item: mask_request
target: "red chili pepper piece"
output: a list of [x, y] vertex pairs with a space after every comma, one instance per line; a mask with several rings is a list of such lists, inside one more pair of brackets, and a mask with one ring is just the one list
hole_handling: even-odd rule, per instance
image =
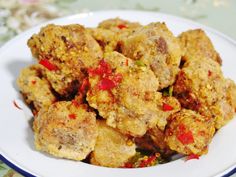
[[74, 114], [70, 114], [67, 116], [71, 119], [76, 119], [76, 115]]
[[107, 78], [104, 78], [99, 82], [98, 86], [100, 90], [109, 90], [117, 86], [116, 85], [112, 80], [111, 80]]
[[162, 107], [163, 111], [169, 111], [173, 110], [173, 107], [168, 104], [164, 103], [163, 103]]
[[102, 76], [104, 75], [108, 75], [112, 73], [112, 70], [110, 66], [107, 62], [104, 61], [106, 60], [100, 60], [99, 65], [99, 67], [94, 69], [88, 69], [88, 73], [92, 75], [98, 75]]
[[146, 159], [142, 160], [140, 164], [139, 163], [139, 167], [146, 167], [151, 165], [153, 161], [154, 162], [156, 160], [157, 156], [155, 155], [151, 155], [153, 156], [150, 156]]
[[180, 124], [178, 127], [179, 131], [181, 132], [185, 132], [186, 130], [186, 128], [184, 124]]
[[71, 101], [74, 106], [79, 107], [79, 105], [78, 101], [74, 100]]
[[50, 62], [50, 61], [46, 59], [43, 59], [39, 61], [39, 64], [43, 65], [45, 67], [49, 70], [51, 71], [56, 70], [58, 70], [58, 67]]
[[89, 89], [90, 85], [88, 78], [85, 78], [82, 82], [81, 87], [80, 85], [79, 91], [83, 93], [84, 92]]
[[213, 74], [212, 73], [209, 69], [208, 71], [208, 75], [209, 77]]
[[178, 136], [177, 134], [177, 138], [182, 144], [187, 145], [185, 144], [190, 144], [194, 142], [194, 139], [191, 131], [186, 131], [188, 132], [179, 132]]
[[31, 81], [33, 85], [37, 82], [34, 80]]
[[128, 27], [124, 24], [120, 24], [117, 26], [119, 29], [123, 29]]
[[128, 60], [127, 58], [125, 64], [127, 67], [129, 63], [128, 64]]
[[128, 162], [124, 164], [126, 165], [123, 166], [123, 168], [133, 168], [133, 164]]
[[14, 106], [19, 109], [21, 110], [23, 109], [19, 106], [18, 105], [14, 99], [13, 104]]
[[121, 74], [117, 74], [115, 75], [114, 75], [112, 80], [114, 81], [117, 86], [120, 82], [121, 82], [123, 78]]
[[193, 154], [191, 154], [186, 157], [186, 161], [193, 159], [199, 159], [199, 155]]

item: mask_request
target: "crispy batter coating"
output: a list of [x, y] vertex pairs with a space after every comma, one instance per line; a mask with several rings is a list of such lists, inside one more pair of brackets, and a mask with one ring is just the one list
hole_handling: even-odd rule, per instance
[[[142, 137], [135, 138], [135, 141], [138, 147], [142, 149], [145, 149], [156, 152], [161, 151], [163, 154], [168, 155], [172, 154], [173, 152], [174, 151], [170, 150], [168, 146], [164, 140], [165, 137], [163, 128], [162, 131], [158, 126], [154, 126], [154, 127], [148, 130], [146, 134]], [[169, 97], [163, 97], [161, 103], [159, 100], [159, 107], [163, 106], [164, 105], [160, 105], [164, 103], [170, 106], [171, 106], [172, 110], [159, 111], [159, 116], [167, 117], [167, 121], [169, 119], [170, 115], [179, 111], [180, 111], [181, 107], [179, 101], [178, 103], [177, 99], [171, 96], [167, 96]]]
[[36, 57], [38, 61], [46, 60], [56, 68], [52, 71], [48, 70], [45, 75], [51, 84], [55, 91], [64, 96], [69, 94], [78, 88], [79, 85], [78, 82], [81, 81], [84, 76], [83, 70], [86, 68], [97, 64], [99, 59], [102, 57], [102, 51], [99, 45], [93, 37], [87, 32], [83, 26], [79, 25], [67, 25], [63, 26], [55, 25], [51, 24], [46, 26], [41, 29], [39, 33], [32, 36], [28, 41], [28, 46], [30, 47], [32, 54]]
[[[227, 92], [230, 93], [231, 87], [227, 86], [227, 80], [224, 78], [219, 64], [213, 60], [209, 60], [208, 58], [203, 58], [200, 60], [195, 59], [187, 61], [184, 65], [182, 70], [179, 73], [176, 81], [174, 87], [174, 93], [184, 108], [191, 109], [198, 112], [206, 117], [206, 119], [212, 119], [216, 120], [216, 128], [220, 128], [222, 126], [231, 119], [233, 118], [234, 112], [234, 107], [230, 102], [230, 98], [235, 96], [227, 96]], [[230, 95], [234, 93], [232, 92]]]
[[110, 19], [103, 21], [100, 24], [99, 22], [98, 28], [93, 28], [87, 29], [90, 33], [97, 41], [105, 52], [117, 51], [121, 50], [119, 49], [120, 41], [123, 39], [127, 38], [130, 34], [134, 32], [135, 29], [141, 26], [139, 23], [131, 22], [117, 18], [113, 18], [115, 19]]
[[17, 80], [17, 84], [24, 98], [26, 103], [29, 105], [33, 104], [34, 109], [35, 109], [37, 113], [41, 108], [46, 108], [56, 101], [56, 97], [52, 94], [51, 87], [48, 81], [44, 78], [42, 78], [42, 68], [41, 66], [36, 64], [37, 65], [32, 65], [21, 70], [20, 74]]
[[53, 104], [47, 109], [41, 109], [38, 114], [35, 118], [34, 122], [35, 144], [37, 150], [44, 151], [57, 157], [65, 158], [75, 160], [82, 160], [86, 158], [89, 153], [93, 150], [95, 145], [97, 134], [96, 117], [95, 113], [86, 111], [86, 106], [82, 105], [79, 106], [75, 105], [72, 102], [60, 101]]
[[179, 153], [187, 155], [193, 154], [200, 155], [207, 153], [207, 147], [211, 141], [212, 138], [214, 134], [215, 130], [213, 121], [205, 121], [205, 118], [203, 117], [199, 114], [193, 111], [185, 109], [182, 109], [180, 112], [172, 114], [170, 119], [170, 123], [169, 123], [165, 132], [165, 140], [170, 148], [171, 149], [178, 152]]
[[159, 81], [159, 85], [158, 90], [162, 89], [169, 86], [174, 83], [177, 74], [179, 70], [179, 66], [182, 53], [179, 43], [176, 37], [172, 34], [164, 23], [152, 23], [148, 25], [137, 29], [136, 28], [135, 32], [122, 41], [121, 46], [122, 53], [126, 56], [130, 58], [135, 60], [139, 60], [143, 62], [152, 69]]
[[108, 52], [114, 51], [116, 49], [118, 41], [119, 41], [119, 35], [117, 35], [117, 33], [108, 29], [100, 28], [90, 28], [86, 30], [94, 37], [94, 38], [99, 44], [103, 50], [103, 51]]
[[98, 28], [108, 29], [115, 32], [121, 32], [121, 30], [132, 29], [134, 29], [141, 26], [140, 24], [136, 22], [132, 22], [118, 18], [114, 18], [112, 19], [108, 19], [103, 21], [99, 23]]
[[[116, 52], [113, 52], [106, 55], [105, 61], [110, 65], [114, 75], [121, 75], [122, 79], [120, 83], [115, 87], [109, 90], [105, 90], [99, 89], [99, 84], [101, 84], [101, 78], [90, 74], [89, 79], [91, 87], [87, 95], [87, 100], [90, 106], [98, 110], [99, 114], [104, 118], [107, 119], [107, 124], [111, 126], [119, 129], [122, 133], [127, 134], [134, 136], [141, 136], [145, 134], [147, 130], [157, 125], [161, 129], [163, 130], [167, 122], [168, 115], [170, 114], [163, 110], [163, 104], [166, 100], [162, 97], [161, 93], [157, 92], [156, 91], [158, 87], [158, 81], [152, 71], [148, 67], [144, 66], [138, 66], [131, 60]], [[177, 100], [172, 101], [173, 107], [179, 104]]]
[[131, 157], [135, 155], [136, 151], [135, 148], [135, 144], [126, 136], [122, 134], [117, 130], [106, 125], [105, 121], [98, 120], [97, 122], [98, 128], [98, 135], [95, 147], [93, 153], [92, 151], [91, 159], [91, 163], [97, 165], [109, 167], [120, 167], [124, 165]]
[[219, 129], [227, 123], [234, 117], [236, 109], [236, 87], [235, 83], [231, 80], [230, 79], [226, 79], [224, 84], [225, 90], [224, 98], [215, 103], [216, 104], [212, 106], [212, 111], [216, 117], [215, 122], [215, 126], [218, 130]]
[[204, 31], [200, 29], [197, 29], [193, 30], [189, 30], [180, 34], [178, 38], [179, 38], [181, 46], [182, 46], [184, 53], [184, 54], [182, 58], [185, 62], [186, 61], [194, 59], [208, 58], [213, 60], [219, 63], [220, 64], [222, 64], [222, 61], [220, 56], [216, 50], [215, 50], [213, 45], [211, 41]]

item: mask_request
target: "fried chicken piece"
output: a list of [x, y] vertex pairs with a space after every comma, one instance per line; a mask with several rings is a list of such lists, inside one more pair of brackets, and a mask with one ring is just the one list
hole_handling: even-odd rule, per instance
[[180, 47], [179, 42], [176, 37], [172, 34], [164, 23], [151, 23], [151, 24], [139, 28], [135, 30], [135, 32], [123, 40], [122, 40], [120, 45], [122, 53], [126, 56], [132, 59], [141, 61], [146, 65], [151, 68], [158, 80], [159, 84], [158, 91], [173, 84], [176, 76], [179, 70], [180, 59], [182, 55], [182, 51]]
[[174, 85], [174, 94], [178, 99], [183, 107], [189, 109], [193, 110], [197, 112], [206, 117], [206, 119], [214, 119], [216, 122], [216, 128], [218, 129], [231, 119], [233, 118], [234, 113], [235, 109], [230, 100], [233, 100], [233, 93], [236, 91], [230, 91], [231, 87], [227, 86], [227, 80], [224, 78], [219, 64], [213, 60], [209, 60], [208, 58], [202, 58], [201, 60], [195, 59], [187, 61], [184, 65], [182, 70], [179, 73], [176, 81]]
[[98, 28], [101, 28], [110, 30], [116, 32], [121, 32], [121, 30], [132, 29], [137, 29], [135, 28], [142, 26], [138, 23], [136, 22], [132, 22], [122, 19], [118, 18], [114, 18], [112, 19], [108, 19], [103, 21], [99, 23]]
[[226, 92], [224, 96], [224, 99], [219, 100], [216, 104], [212, 106], [213, 111], [216, 116], [215, 125], [216, 128], [219, 129], [225, 125], [227, 123], [234, 117], [236, 109], [236, 87], [235, 82], [229, 79], [227, 79], [226, 78], [224, 87], [225, 85]]
[[100, 66], [92, 70], [89, 75], [89, 80], [91, 87], [87, 94], [87, 100], [90, 106], [98, 110], [100, 116], [106, 119], [108, 125], [118, 129], [120, 132], [134, 136], [143, 136], [147, 130], [157, 125], [161, 129], [163, 130], [167, 122], [167, 118], [169, 115], [167, 111], [163, 111], [163, 105], [165, 101], [160, 93], [156, 91], [158, 87], [158, 81], [153, 72], [147, 66], [138, 66], [131, 60], [116, 52], [105, 54], [105, 59], [101, 61]]
[[[156, 152], [156, 151], [160, 151], [167, 156], [174, 153], [170, 150], [168, 146], [164, 140], [165, 135], [164, 134], [164, 130], [162, 130], [157, 126], [155, 126], [147, 131], [147, 132], [144, 136], [139, 138], [135, 138], [135, 141], [138, 147], [142, 149], [145, 149]], [[181, 107], [179, 101], [178, 103], [177, 99], [171, 96], [167, 96], [169, 97], [163, 97], [161, 102], [158, 103], [163, 105], [158, 105], [165, 111], [159, 111], [159, 116], [167, 117], [167, 121], [170, 116], [170, 115], [179, 111], [180, 111]], [[165, 108], [166, 105], [169, 108]]]
[[56, 98], [52, 92], [52, 91], [51, 87], [49, 83], [46, 79], [42, 77], [42, 68], [40, 65], [36, 64], [25, 68], [21, 70], [20, 74], [17, 80], [17, 84], [25, 100], [25, 101], [28, 105], [32, 105], [33, 103], [33, 110], [34, 108], [37, 113], [41, 108], [47, 108], [56, 101]]
[[75, 25], [67, 25], [61, 26], [52, 24], [42, 28], [38, 34], [34, 34], [28, 41], [28, 46], [29, 46], [34, 57], [36, 57], [40, 64], [44, 65], [46, 67], [47, 71], [45, 75], [48, 80], [56, 92], [63, 96], [67, 96], [79, 88], [79, 83], [84, 77], [83, 71], [87, 68], [97, 64], [100, 58], [102, 58], [103, 53], [99, 45], [96, 41], [86, 30], [83, 26], [74, 24]]
[[208, 58], [213, 60], [217, 62], [221, 65], [222, 63], [221, 57], [220, 56], [216, 50], [215, 50], [213, 45], [210, 39], [203, 30], [199, 29], [194, 29], [196, 30], [189, 30], [180, 34], [178, 38], [179, 38], [180, 43], [184, 51], [184, 54], [182, 58], [184, 62], [185, 61], [186, 61], [194, 59]]
[[101, 48], [102, 48], [104, 52], [110, 52], [115, 50], [118, 42], [119, 40], [119, 38], [116, 32], [112, 31], [108, 29], [100, 28], [88, 28], [87, 30], [94, 38], [99, 44]]
[[197, 113], [193, 111], [185, 109], [182, 109], [180, 112], [172, 114], [170, 118], [170, 121], [167, 126], [165, 133], [165, 140], [170, 149], [182, 154], [189, 155], [193, 154], [200, 155], [207, 153], [207, 149], [209, 144], [211, 141], [215, 131], [214, 125], [214, 121], [206, 121], [204, 117]]
[[105, 121], [99, 120], [97, 121], [98, 129], [98, 136], [96, 142], [96, 144], [91, 156], [91, 163], [96, 165], [110, 167], [120, 167], [124, 165], [131, 157], [135, 155], [136, 151], [135, 148], [136, 148], [134, 143], [126, 136], [122, 134], [117, 130], [113, 128], [108, 126]]
[[97, 134], [96, 118], [96, 114], [92, 112], [87, 111], [86, 105], [80, 105], [79, 107], [72, 102], [61, 101], [53, 104], [47, 109], [41, 109], [38, 114], [35, 118], [34, 122], [35, 144], [37, 150], [43, 151], [53, 155], [57, 157], [65, 158], [75, 160], [81, 160], [85, 159], [90, 152], [94, 150]]
[[162, 154], [163, 156], [168, 157], [174, 154], [176, 152], [172, 150], [171, 150], [165, 141], [165, 136], [164, 131], [161, 130], [157, 127], [155, 127], [151, 129], [147, 131], [147, 132], [144, 136], [140, 137], [137, 137], [133, 140], [135, 140], [135, 143], [138, 148], [143, 150], [148, 151], [155, 153], [157, 152]]
[[128, 21], [117, 18], [113, 18], [115, 19], [110, 19], [103, 21], [100, 24], [99, 22], [98, 28], [89, 28], [87, 29], [90, 33], [97, 41], [105, 52], [110, 52], [116, 50], [120, 52], [119, 50], [120, 41], [125, 38], [127, 38], [130, 34], [134, 32], [135, 29], [141, 26], [139, 23], [130, 22]]

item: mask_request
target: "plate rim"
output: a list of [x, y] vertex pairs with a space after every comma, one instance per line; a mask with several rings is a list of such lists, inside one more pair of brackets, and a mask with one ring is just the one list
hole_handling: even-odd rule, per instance
[[[32, 31], [35, 31], [36, 29], [40, 29], [41, 27], [51, 23], [56, 23], [59, 21], [67, 19], [81, 19], [85, 18], [89, 16], [93, 16], [97, 14], [112, 13], [136, 13], [153, 14], [163, 16], [169, 18], [174, 18], [188, 24], [199, 26], [199, 27], [224, 39], [232, 44], [236, 47], [236, 40], [229, 36], [213, 28], [208, 26], [180, 16], [166, 13], [151, 11], [143, 10], [121, 9], [113, 9], [111, 10], [95, 10], [88, 12], [83, 12], [65, 16], [56, 18], [47, 21], [30, 28], [23, 32], [17, 35], [11, 39], [5, 42], [0, 48], [0, 54], [4, 53], [5, 47], [6, 49], [9, 45], [23, 36], [26, 35]], [[24, 169], [21, 165], [17, 165], [19, 164], [12, 162], [15, 160], [7, 158], [7, 153], [5, 153], [5, 157], [3, 152], [5, 151], [0, 148], [0, 160], [2, 161], [14, 170], [21, 174], [25, 176], [33, 177], [37, 176], [28, 170]], [[224, 170], [215, 175], [217, 176], [227, 177], [236, 173], [236, 163], [225, 170]]]

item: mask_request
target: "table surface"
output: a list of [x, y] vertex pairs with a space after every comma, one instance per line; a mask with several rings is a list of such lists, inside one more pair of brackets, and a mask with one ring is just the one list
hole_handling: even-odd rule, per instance
[[[16, 35], [29, 28], [44, 21], [62, 16], [83, 12], [96, 11], [96, 10], [127, 9], [143, 10], [150, 11], [161, 12], [184, 17], [211, 27], [223, 33], [236, 40], [236, 20], [233, 18], [236, 17], [236, 0], [164, 0], [113, 0], [109, 1], [105, 0], [95, 0], [91, 1], [87, 0], [0, 0], [0, 45], [3, 45], [7, 41]], [[19, 174], [0, 161], [0, 177], [22, 177]], [[232, 177], [236, 177], [235, 173]]]

